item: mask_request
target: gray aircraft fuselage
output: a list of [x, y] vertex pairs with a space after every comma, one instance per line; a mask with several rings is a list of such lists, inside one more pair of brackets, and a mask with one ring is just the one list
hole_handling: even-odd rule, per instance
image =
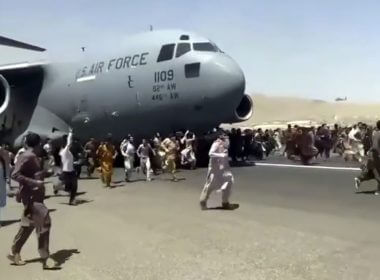
[[86, 56], [78, 63], [50, 63], [42, 66], [41, 85], [35, 87], [37, 101], [34, 106], [25, 101], [25, 89], [18, 87], [20, 103], [14, 103], [13, 115], [23, 114], [23, 107], [34, 107], [24, 110], [32, 113], [18, 122], [19, 128], [15, 128], [6, 138], [19, 142], [26, 131], [34, 131], [50, 138], [57, 137], [68, 131], [69, 127], [73, 128], [76, 135], [83, 139], [93, 137], [101, 139], [109, 133], [116, 139], [120, 139], [129, 134], [139, 137], [152, 136], [156, 131], [164, 134], [184, 129], [188, 129], [198, 132], [206, 131], [223, 123], [229, 123], [247, 120], [252, 114], [252, 101], [245, 93], [245, 80], [243, 72], [233, 59], [221, 51], [209, 40], [188, 32], [178, 31], [156, 31], [133, 36], [126, 47], [122, 47], [108, 55]]

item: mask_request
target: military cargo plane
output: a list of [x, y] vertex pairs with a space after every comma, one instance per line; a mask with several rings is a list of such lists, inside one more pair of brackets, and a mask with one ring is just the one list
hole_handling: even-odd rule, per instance
[[[74, 129], [75, 134], [81, 138], [96, 137], [100, 139], [109, 133], [116, 139], [120, 139], [129, 133], [137, 137], [150, 136], [155, 132], [168, 133], [184, 129], [188, 129], [198, 132], [206, 131], [223, 123], [243, 122], [251, 117], [253, 104], [251, 98], [245, 94], [245, 78], [243, 72], [234, 60], [222, 51], [210, 40], [189, 32], [171, 30], [148, 32], [132, 36], [128, 41], [128, 45], [106, 55], [88, 55], [74, 63], [59, 63], [45, 59], [20, 60], [16, 57], [12, 58], [12, 63], [0, 63], [0, 110], [1, 140], [15, 144], [19, 144], [26, 133], [32, 131], [50, 138], [57, 138], [67, 133], [70, 127]], [[0, 36], [0, 43], [3, 49], [14, 48], [23, 49], [31, 52], [47, 52], [44, 48]]]

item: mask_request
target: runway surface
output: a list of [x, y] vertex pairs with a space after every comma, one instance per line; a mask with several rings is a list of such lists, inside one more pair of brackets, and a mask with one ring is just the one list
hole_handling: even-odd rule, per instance
[[[233, 211], [212, 210], [200, 211], [198, 201], [207, 169], [180, 172], [181, 181], [176, 183], [169, 181], [167, 175], [160, 176], [151, 182], [139, 181], [129, 184], [122, 183], [122, 170], [117, 170], [116, 187], [110, 190], [102, 188], [99, 180], [81, 180], [79, 186], [81, 204], [75, 207], [67, 206], [67, 196], [51, 197], [45, 202], [52, 211], [51, 252], [63, 269], [55, 271], [43, 271], [40, 263], [33, 261], [22, 267], [11, 266], [5, 257], [18, 227], [17, 223], [10, 222], [0, 229], [0, 279], [70, 279], [74, 280], [101, 279], [253, 279], [379, 279], [380, 239], [380, 198], [368, 193], [354, 194], [353, 177], [359, 172], [354, 170], [308, 169], [275, 166], [233, 167], [235, 179], [232, 201], [241, 206]], [[3, 214], [4, 220], [17, 220], [22, 208], [11, 199]], [[25, 260], [32, 260], [38, 257], [35, 238], [31, 238], [21, 254]], [[210, 207], [220, 206], [220, 193], [215, 193], [209, 202]], [[375, 182], [363, 186], [363, 191], [370, 191], [376, 187]], [[52, 195], [51, 186], [47, 194]]]

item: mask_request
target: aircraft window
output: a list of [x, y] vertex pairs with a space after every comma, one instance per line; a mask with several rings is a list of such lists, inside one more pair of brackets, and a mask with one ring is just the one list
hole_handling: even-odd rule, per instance
[[193, 49], [196, 51], [205, 51], [218, 52], [218, 50], [214, 45], [209, 42], [203, 42], [201, 43], [193, 43]]
[[214, 42], [210, 41], [218, 52], [224, 53]]
[[186, 64], [185, 67], [185, 77], [188, 78], [194, 78], [199, 77], [200, 73], [200, 63], [193, 63], [191, 64]]
[[177, 45], [176, 56], [177, 57], [179, 57], [191, 51], [191, 47], [189, 43], [180, 43]]
[[189, 35], [181, 35], [180, 38], [180, 40], [189, 40], [190, 39]]
[[158, 57], [157, 62], [165, 61], [170, 60], [173, 58], [174, 52], [175, 44], [166, 44], [168, 45], [163, 45], [160, 51], [160, 53]]

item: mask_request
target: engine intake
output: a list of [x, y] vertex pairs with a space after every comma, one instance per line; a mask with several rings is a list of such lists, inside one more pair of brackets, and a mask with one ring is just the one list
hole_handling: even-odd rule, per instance
[[6, 110], [9, 104], [10, 98], [10, 87], [8, 82], [1, 74], [0, 76], [0, 116]]
[[252, 98], [248, 95], [244, 95], [241, 101], [238, 106], [235, 110], [235, 114], [236, 122], [241, 122], [250, 119], [253, 113], [253, 103]]

